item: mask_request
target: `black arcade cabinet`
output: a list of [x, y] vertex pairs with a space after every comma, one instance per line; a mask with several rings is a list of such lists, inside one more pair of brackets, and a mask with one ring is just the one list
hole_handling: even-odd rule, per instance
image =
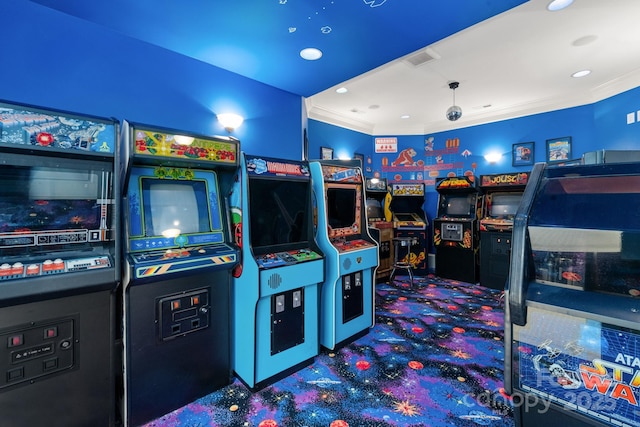
[[436, 274], [441, 277], [471, 283], [476, 283], [478, 278], [478, 250], [479, 244], [478, 223], [481, 207], [481, 198], [478, 190], [477, 179], [473, 176], [458, 176], [440, 179], [436, 184], [436, 189], [439, 194], [437, 216], [434, 220], [434, 241], [436, 256]]
[[230, 357], [230, 292], [231, 270], [238, 262], [238, 249], [233, 243], [230, 228], [227, 197], [239, 163], [239, 144], [236, 140], [200, 136], [123, 122], [123, 152], [126, 164], [123, 196], [126, 209], [124, 236], [126, 247], [122, 302], [123, 383], [121, 389], [121, 410], [125, 425], [139, 425], [169, 412], [230, 383], [232, 375]]
[[481, 218], [479, 222], [480, 228], [480, 256], [479, 279], [482, 286], [503, 290], [508, 276], [511, 248], [513, 221], [529, 176], [529, 172], [518, 172], [480, 176], [480, 185], [483, 195], [483, 205]]
[[118, 219], [117, 170], [118, 123], [111, 120], [77, 115], [69, 113], [2, 103], [0, 109], [0, 340], [0, 424], [4, 426], [115, 426], [114, 349], [115, 292], [120, 276], [118, 236], [116, 232]]
[[394, 224], [396, 238], [411, 238], [414, 243], [406, 253], [393, 255], [403, 262], [410, 264], [414, 274], [423, 275], [428, 274], [428, 262], [427, 255], [429, 251], [429, 224], [423, 207], [425, 200], [425, 183], [392, 183], [391, 188], [391, 199], [389, 208], [392, 213], [392, 220]]

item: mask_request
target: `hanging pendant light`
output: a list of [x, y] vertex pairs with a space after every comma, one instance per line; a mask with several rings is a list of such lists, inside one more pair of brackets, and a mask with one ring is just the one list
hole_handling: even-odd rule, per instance
[[455, 121], [459, 119], [462, 115], [462, 110], [459, 106], [455, 105], [455, 89], [459, 87], [459, 82], [449, 82], [449, 86], [453, 91], [453, 105], [447, 109], [446, 115], [447, 119], [451, 121]]

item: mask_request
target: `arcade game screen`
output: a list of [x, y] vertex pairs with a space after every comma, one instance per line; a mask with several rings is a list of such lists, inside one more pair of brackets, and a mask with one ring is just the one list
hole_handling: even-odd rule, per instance
[[201, 233], [212, 231], [209, 219], [210, 215], [208, 208], [207, 187], [205, 181], [176, 181], [166, 182], [155, 179], [142, 179], [142, 189], [143, 205], [148, 207], [145, 217], [145, 232], [147, 236], [154, 236], [175, 237], [181, 234]]
[[475, 209], [476, 205], [475, 201], [476, 195], [474, 194], [463, 195], [457, 194], [451, 194], [441, 195], [440, 209], [439, 216], [446, 216], [462, 218], [475, 218]]
[[255, 255], [274, 252], [308, 247], [309, 233], [308, 214], [311, 184], [309, 180], [287, 180], [267, 178], [250, 178], [249, 188], [250, 222], [250, 241]]
[[522, 197], [522, 192], [519, 193], [494, 193], [491, 197], [491, 204], [489, 212], [489, 216], [495, 218], [514, 218]]
[[327, 207], [328, 223], [331, 228], [335, 229], [352, 228], [357, 221], [356, 212], [356, 189], [352, 187], [348, 188], [334, 187], [329, 187], [326, 192], [327, 198]]
[[[5, 165], [0, 170], [0, 233], [9, 233], [0, 239], [0, 255], [24, 253], [49, 252], [62, 246], [87, 244], [87, 240], [81, 238], [55, 241], [54, 236], [46, 232], [72, 230], [94, 230], [100, 228], [102, 208], [98, 201], [108, 197], [100, 193], [107, 187], [108, 174], [97, 170], [86, 170], [80, 171], [72, 169]], [[34, 238], [39, 234], [43, 234], [41, 238]]]
[[384, 213], [381, 202], [379, 200], [371, 198], [367, 198], [366, 202], [367, 212], [367, 217], [369, 221], [380, 220], [384, 220]]

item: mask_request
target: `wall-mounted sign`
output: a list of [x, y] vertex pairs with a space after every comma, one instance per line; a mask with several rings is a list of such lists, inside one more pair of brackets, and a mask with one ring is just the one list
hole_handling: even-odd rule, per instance
[[397, 137], [384, 137], [382, 138], [375, 138], [375, 153], [397, 153]]

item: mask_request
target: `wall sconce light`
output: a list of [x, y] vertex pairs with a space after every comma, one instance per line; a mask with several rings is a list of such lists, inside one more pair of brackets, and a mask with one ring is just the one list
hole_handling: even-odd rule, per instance
[[243, 123], [244, 119], [243, 117], [237, 114], [231, 113], [222, 113], [217, 115], [217, 119], [227, 131], [227, 132], [231, 133]]
[[489, 163], [491, 164], [496, 163], [502, 159], [502, 153], [496, 152], [491, 152], [484, 155], [484, 159]]

